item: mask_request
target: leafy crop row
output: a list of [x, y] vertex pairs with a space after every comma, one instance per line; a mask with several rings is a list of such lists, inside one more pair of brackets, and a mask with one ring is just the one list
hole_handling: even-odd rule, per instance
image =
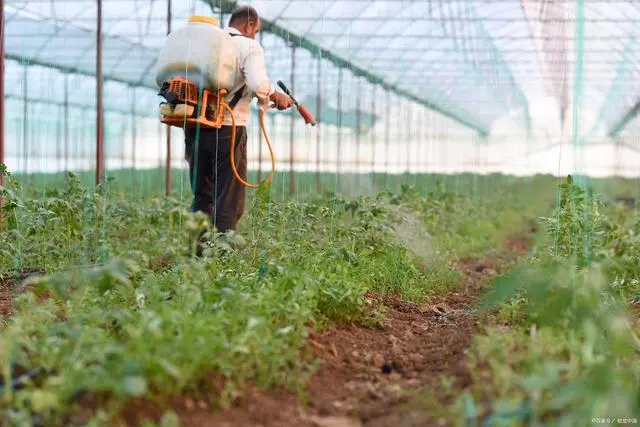
[[486, 335], [477, 338], [470, 359], [475, 379], [472, 393], [463, 396], [464, 425], [559, 425], [564, 426], [587, 425], [604, 420], [632, 422], [640, 417], [640, 328], [628, 309], [639, 302], [640, 235], [639, 222], [633, 212], [602, 202], [591, 192], [578, 185], [570, 177], [560, 187], [559, 203], [553, 216], [539, 218], [546, 230], [533, 257], [495, 282], [485, 302], [489, 307], [498, 303], [503, 326], [490, 328]]
[[[507, 217], [499, 203], [490, 204], [437, 190], [424, 199], [409, 186], [396, 195], [385, 193], [348, 200], [332, 194], [299, 200], [274, 201], [268, 188], [261, 189], [253, 198], [242, 227], [244, 248], [228, 251], [236, 236], [216, 236], [202, 261], [191, 258], [193, 240], [208, 223], [202, 215], [186, 212], [186, 204], [172, 198], [133, 200], [110, 193], [106, 185], [88, 191], [72, 173], [63, 190], [47, 190], [42, 197], [30, 198], [12, 176], [3, 190], [5, 224], [1, 233], [0, 274], [7, 282], [26, 269], [43, 273], [23, 283], [18, 282], [15, 312], [0, 334], [0, 360], [2, 421], [17, 425], [48, 424], [72, 420], [85, 396], [102, 396], [106, 402], [95, 415], [94, 422], [116, 413], [119, 405], [134, 397], [162, 399], [176, 394], [201, 393], [213, 406], [227, 401], [249, 382], [263, 386], [281, 384], [299, 388], [313, 366], [313, 361], [300, 356], [309, 328], [321, 328], [326, 321], [377, 322], [364, 296], [369, 291], [397, 294], [421, 301], [456, 284], [460, 276], [451, 263], [457, 257], [483, 250], [508, 227], [493, 217], [497, 210]], [[419, 226], [431, 240], [407, 242], [406, 215], [418, 218]], [[429, 259], [425, 261], [421, 249], [429, 250]]]
[[[349, 200], [333, 194], [276, 199], [268, 187], [257, 191], [241, 224], [242, 237], [215, 235], [203, 261], [192, 258], [193, 242], [207, 222], [205, 217], [186, 212], [187, 202], [173, 198], [133, 197], [112, 190], [113, 182], [88, 191], [77, 176], [70, 173], [60, 190], [26, 191], [13, 176], [0, 191], [4, 199], [0, 237], [0, 280], [16, 287], [15, 311], [0, 328], [0, 422], [18, 426], [68, 424], [113, 425], [111, 419], [121, 405], [134, 397], [163, 400], [173, 395], [193, 394], [217, 407], [232, 398], [247, 384], [284, 385], [300, 390], [315, 364], [302, 353], [307, 333], [331, 321], [374, 323], [379, 319], [368, 307], [365, 292], [393, 293], [415, 301], [429, 299], [456, 285], [460, 278], [454, 262], [460, 258], [482, 256], [492, 251], [529, 218], [551, 211], [554, 180], [542, 177], [519, 181], [491, 177], [488, 188], [431, 186], [425, 191], [409, 186]], [[546, 232], [523, 266], [496, 282], [489, 303], [501, 303], [496, 321], [510, 325], [477, 338], [470, 358], [476, 380], [471, 393], [463, 397], [463, 425], [486, 422], [555, 422], [581, 426], [603, 412], [625, 416], [638, 402], [637, 345], [626, 308], [638, 298], [638, 228], [631, 213], [595, 201], [595, 197], [569, 182], [563, 186], [557, 212], [541, 220]], [[101, 403], [87, 415], [79, 409], [88, 401]], [[26, 270], [43, 274], [24, 283], [19, 280]], [[239, 240], [247, 241], [239, 250], [228, 250]]]

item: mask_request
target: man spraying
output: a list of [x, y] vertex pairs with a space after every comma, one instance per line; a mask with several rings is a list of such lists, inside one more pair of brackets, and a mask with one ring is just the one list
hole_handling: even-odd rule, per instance
[[[223, 233], [229, 230], [234, 230], [245, 210], [245, 186], [235, 177], [231, 165], [231, 147], [232, 125], [231, 118], [227, 116], [223, 126], [218, 129], [207, 129], [185, 128], [185, 155], [190, 171], [190, 179], [194, 196], [192, 207], [193, 212], [201, 211], [208, 215], [217, 231]], [[238, 173], [245, 181], [247, 172], [247, 124], [250, 112], [250, 102], [255, 95], [261, 103], [268, 104], [270, 100], [280, 110], [286, 110], [293, 105], [292, 99], [286, 94], [276, 91], [267, 77], [263, 47], [254, 39], [261, 28], [260, 18], [256, 10], [249, 6], [242, 6], [235, 10], [230, 19], [227, 31], [236, 45], [238, 72], [234, 86], [229, 92], [226, 100], [233, 109], [236, 128], [234, 155]], [[197, 256], [202, 256], [202, 241], [197, 248]]]

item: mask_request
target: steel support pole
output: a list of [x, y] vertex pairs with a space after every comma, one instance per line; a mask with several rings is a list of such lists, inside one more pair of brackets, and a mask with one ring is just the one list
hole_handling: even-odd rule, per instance
[[[295, 188], [295, 183], [294, 160], [294, 136], [295, 114], [295, 108], [291, 108], [290, 129], [290, 151], [289, 155], [290, 165], [290, 169], [289, 192], [294, 194]], [[295, 70], [296, 50], [296, 46], [293, 44], [291, 52], [292, 57], [291, 68], [291, 91], [295, 93]]]
[[96, 186], [102, 182], [104, 174], [104, 157], [103, 106], [103, 86], [102, 53], [102, 45], [103, 41], [102, 32], [102, 0], [97, 0], [97, 19], [96, 42], [96, 84], [97, 88], [96, 99], [97, 106], [96, 111]]
[[[425, 157], [429, 158], [428, 157], [428, 118], [427, 109], [421, 108], [422, 112], [421, 127], [421, 148], [418, 155], [418, 165], [419, 173], [424, 174], [425, 172], [423, 166], [425, 166]], [[426, 150], [426, 156], [423, 154]]]
[[[259, 126], [258, 133], [258, 169], [257, 173], [258, 177], [258, 182], [262, 182], [262, 163], [263, 165], [262, 156], [262, 145], [263, 139], [262, 130]], [[263, 40], [263, 36], [264, 32], [260, 30], [259, 37], [259, 42], [262, 47]]]
[[61, 106], [57, 104], [56, 113], [56, 148], [55, 152], [56, 166], [57, 169], [60, 169], [62, 160], [62, 151], [63, 129], [63, 124], [62, 118], [63, 110]]
[[419, 124], [419, 135], [418, 144], [415, 156], [417, 160], [414, 165], [416, 177], [415, 182], [418, 187], [418, 181], [421, 177], [422, 171], [422, 166], [424, 145], [426, 140], [425, 127], [426, 129], [426, 123], [424, 119], [424, 110], [420, 106], [416, 106], [417, 108], [416, 116]]
[[387, 88], [386, 92], [386, 116], [385, 139], [385, 151], [384, 172], [386, 175], [385, 183], [386, 181], [386, 186], [388, 185], [389, 171], [389, 166], [390, 144], [390, 129], [391, 125], [390, 121], [391, 117], [391, 105], [390, 92]]
[[356, 158], [355, 160], [357, 183], [359, 187], [360, 181], [360, 165], [361, 143], [361, 80], [358, 76], [357, 80], [356, 99]]
[[395, 134], [396, 138], [395, 145], [395, 156], [394, 167], [397, 172], [397, 178], [395, 181], [395, 191], [400, 191], [401, 187], [400, 183], [402, 183], [407, 173], [401, 173], [401, 141], [407, 137], [405, 131], [409, 128], [404, 123], [403, 119], [407, 113], [406, 111], [406, 106], [402, 99], [399, 99], [399, 106], [397, 110], [396, 125], [396, 130]]
[[371, 166], [372, 180], [375, 187], [375, 176], [376, 170], [375, 172], [376, 156], [376, 136], [374, 130], [374, 121], [376, 118], [376, 93], [377, 85], [373, 85], [372, 90], [372, 102], [371, 109], [372, 125], [369, 129], [370, 134], [371, 138], [371, 145], [372, 149]]
[[24, 156], [24, 160], [25, 178], [27, 183], [29, 183], [29, 142], [28, 123], [29, 125], [28, 117], [29, 113], [28, 108], [28, 67], [25, 61], [23, 71], [23, 115], [22, 126], [23, 138]]
[[[5, 151], [4, 145], [5, 127], [5, 92], [4, 88], [5, 66], [5, 39], [4, 0], [0, 0], [0, 164], [5, 164], [5, 159], [4, 155]], [[0, 186], [4, 186], [4, 175], [0, 172]], [[0, 212], [1, 213], [4, 202], [4, 198], [0, 197]], [[3, 222], [3, 216], [0, 214], [0, 225], [1, 227]]]
[[121, 145], [120, 166], [123, 170], [125, 168], [126, 160], [126, 148], [124, 142], [127, 136], [127, 132], [126, 117], [131, 117], [131, 111], [128, 115], [122, 114], [120, 122], [122, 123], [119, 130], [120, 130], [119, 135], [119, 140], [123, 142]]
[[342, 85], [343, 69], [339, 67], [339, 73], [337, 91], [337, 131], [337, 146], [336, 169], [337, 179], [339, 182], [339, 175], [341, 170], [340, 165], [341, 167], [342, 131]]
[[134, 85], [131, 89], [132, 91], [131, 114], [131, 130], [132, 146], [131, 150], [132, 158], [132, 170], [131, 174], [132, 180], [132, 184], [135, 190], [136, 184], [136, 159], [137, 137], [137, 126], [136, 113], [137, 115], [136, 106], [136, 88]]
[[68, 162], [69, 160], [69, 88], [68, 86], [69, 74], [65, 72], [64, 79], [64, 96], [63, 100], [64, 122], [64, 168], [65, 176], [67, 175], [69, 168]]
[[407, 108], [406, 114], [408, 118], [407, 122], [408, 124], [406, 128], [407, 157], [406, 170], [408, 180], [411, 173], [411, 149], [412, 145], [411, 143], [413, 136], [412, 132], [413, 130], [412, 122], [413, 118], [413, 109], [411, 104], [406, 104], [406, 110]]
[[322, 108], [321, 99], [322, 88], [321, 69], [322, 57], [319, 55], [317, 65], [318, 70], [317, 79], [317, 86], [316, 109], [316, 118], [317, 122], [316, 137], [316, 187], [318, 192], [322, 192], [321, 183], [320, 167], [321, 165], [321, 109]]
[[[171, 136], [171, 129], [170, 125], [166, 125], [167, 134], [166, 139], [166, 180], [165, 185], [166, 189], [165, 193], [167, 197], [171, 194], [172, 187], [171, 160], [172, 145]], [[172, 0], [167, 0], [167, 36], [171, 31], [172, 9]]]
[[422, 157], [425, 143], [426, 139], [425, 129], [426, 125], [425, 126], [424, 110], [418, 106], [417, 113], [416, 115], [418, 119], [419, 127], [419, 135], [418, 144], [416, 152], [416, 157], [417, 161], [415, 162], [416, 176], [416, 186], [418, 181], [419, 176], [422, 172]]
[[[4, 86], [5, 78], [5, 31], [4, 8], [4, 0], [0, 0], [0, 163], [4, 164], [5, 160], [4, 156], [5, 152], [4, 142], [5, 130], [5, 90]], [[4, 176], [0, 173], [0, 186], [3, 185]]]

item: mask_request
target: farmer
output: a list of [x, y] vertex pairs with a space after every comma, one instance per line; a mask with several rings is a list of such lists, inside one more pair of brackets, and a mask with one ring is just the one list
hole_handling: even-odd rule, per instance
[[[244, 213], [245, 199], [245, 187], [234, 175], [231, 166], [230, 155], [232, 123], [227, 114], [224, 126], [219, 129], [185, 129], [185, 157], [189, 165], [193, 195], [192, 212], [201, 211], [208, 215], [217, 231], [223, 233], [236, 228], [236, 224]], [[246, 127], [250, 112], [250, 103], [254, 95], [262, 104], [274, 103], [279, 110], [285, 110], [291, 107], [293, 102], [286, 94], [276, 91], [267, 77], [263, 47], [254, 38], [261, 28], [261, 22], [256, 10], [249, 6], [242, 6], [235, 10], [230, 19], [227, 30], [236, 44], [237, 51], [238, 77], [226, 100], [233, 109], [236, 127], [235, 150], [235, 160], [238, 174], [245, 180], [247, 171], [247, 131]], [[202, 256], [202, 240], [198, 245], [196, 256]]]

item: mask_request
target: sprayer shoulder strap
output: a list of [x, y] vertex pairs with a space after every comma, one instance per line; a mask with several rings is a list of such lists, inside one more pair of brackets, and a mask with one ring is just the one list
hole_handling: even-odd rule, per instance
[[246, 85], [244, 85], [237, 91], [236, 91], [232, 99], [229, 103], [230, 109], [234, 109], [237, 104], [240, 100], [243, 94]]

